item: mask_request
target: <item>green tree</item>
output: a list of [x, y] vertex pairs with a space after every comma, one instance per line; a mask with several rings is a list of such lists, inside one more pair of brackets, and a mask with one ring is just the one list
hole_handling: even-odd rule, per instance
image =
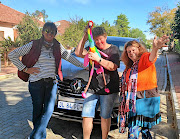
[[165, 34], [168, 35], [170, 35], [172, 32], [171, 28], [174, 21], [173, 18], [174, 20], [175, 12], [176, 8], [175, 8], [171, 10], [167, 9], [169, 8], [164, 8], [156, 7], [155, 11], [154, 11], [151, 13], [149, 13], [149, 18], [148, 16], [147, 24], [150, 24], [150, 32], [158, 36], [159, 37], [160, 37]]
[[5, 68], [8, 64], [8, 58], [7, 54], [10, 48], [11, 47], [12, 47], [13, 42], [11, 38], [11, 37], [8, 36], [7, 40], [5, 37], [3, 41], [0, 41], [0, 47], [2, 48], [1, 51], [2, 49], [1, 53], [3, 53], [3, 54], [4, 58], [3, 56]]
[[137, 28], [133, 28], [129, 30], [129, 35], [127, 36], [134, 38], [139, 38], [144, 42], [146, 42], [146, 35], [143, 33], [144, 32]]
[[180, 1], [178, 5], [177, 4], [177, 9], [175, 13], [174, 22], [174, 23], [172, 27], [173, 34], [171, 35], [171, 39], [175, 40], [174, 41], [175, 49], [176, 52], [177, 50], [180, 54]]
[[14, 41], [12, 46], [16, 48], [21, 46], [21, 41], [19, 37], [17, 37]]
[[108, 31], [108, 36], [118, 36], [118, 31], [116, 27], [114, 26], [110, 26], [110, 27]]
[[100, 26], [105, 28], [106, 31], [108, 36], [117, 36], [118, 33], [116, 27], [115, 26], [111, 26], [109, 22], [106, 20], [105, 22], [104, 20]]
[[153, 41], [153, 39], [149, 39], [151, 40], [146, 40], [145, 45], [146, 43], [146, 48], [149, 49], [153, 48], [152, 47]]
[[47, 15], [45, 10], [44, 9], [40, 11], [38, 10], [36, 10], [33, 14], [32, 12], [32, 16], [37, 17], [41, 14], [43, 15], [43, 20], [45, 23], [48, 17], [48, 15]]
[[180, 4], [179, 4], [177, 9], [175, 13], [174, 22], [174, 24], [172, 28], [173, 28], [173, 37], [175, 34], [175, 38], [180, 39]]
[[17, 27], [18, 29], [19, 36], [21, 40], [22, 45], [23, 45], [31, 41], [31, 40], [38, 39], [41, 37], [41, 31], [39, 27], [38, 21], [35, 19], [34, 19], [32, 15], [31, 15], [27, 12], [22, 21], [19, 23]]
[[103, 21], [100, 26], [105, 28], [105, 29], [107, 32], [108, 33], [110, 26], [109, 22], [106, 20], [107, 21]]
[[88, 21], [85, 22], [82, 17], [81, 19], [77, 17], [75, 18], [77, 19], [71, 19], [71, 23], [69, 27], [70, 28], [67, 28], [62, 36], [58, 35], [57, 34], [56, 39], [64, 45], [65, 48], [69, 47], [73, 48], [71, 47], [76, 47], [82, 37], [84, 29], [88, 22]]
[[0, 47], [1, 47], [0, 51], [1, 49], [0, 53], [3, 53], [4, 66], [8, 66], [8, 56], [7, 56], [9, 51], [13, 48], [15, 47], [19, 47], [20, 46], [20, 42], [19, 38], [16, 38], [13, 42], [11, 38], [11, 37], [8, 36], [8, 38], [4, 38], [4, 40], [0, 41]]
[[117, 16], [117, 20], [114, 21], [115, 25], [117, 29], [118, 33], [117, 35], [123, 37], [127, 37], [128, 35], [128, 31], [130, 27], [129, 26], [129, 22], [125, 14], [119, 14], [121, 15]]

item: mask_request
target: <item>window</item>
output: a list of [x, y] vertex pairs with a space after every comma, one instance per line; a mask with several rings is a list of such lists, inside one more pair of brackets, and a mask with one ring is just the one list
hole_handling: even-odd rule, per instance
[[0, 31], [0, 41], [4, 40], [4, 31]]

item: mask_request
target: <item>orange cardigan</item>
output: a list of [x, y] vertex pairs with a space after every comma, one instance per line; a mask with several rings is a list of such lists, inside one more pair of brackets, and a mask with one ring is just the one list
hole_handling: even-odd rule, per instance
[[[152, 89], [157, 87], [157, 81], [156, 70], [155, 63], [157, 59], [157, 58], [152, 62], [149, 61], [150, 52], [149, 54], [149, 52], [145, 52], [141, 57], [138, 64], [138, 69], [137, 86], [137, 91], [140, 91]], [[126, 76], [126, 81], [130, 80], [129, 79], [129, 77], [130, 71], [132, 69], [128, 69]]]

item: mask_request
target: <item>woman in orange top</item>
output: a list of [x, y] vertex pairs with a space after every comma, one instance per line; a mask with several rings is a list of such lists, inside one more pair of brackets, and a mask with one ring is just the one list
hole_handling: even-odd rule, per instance
[[152, 126], [157, 124], [161, 121], [160, 108], [160, 96], [157, 89], [157, 83], [155, 63], [156, 62], [158, 49], [164, 47], [168, 47], [164, 44], [169, 41], [169, 37], [164, 35], [164, 36], [158, 39], [155, 37], [153, 41], [153, 47], [151, 53], [147, 52], [146, 48], [143, 45], [136, 41], [130, 41], [125, 44], [124, 50], [122, 54], [121, 59], [124, 63], [126, 67], [125, 71], [123, 72], [121, 86], [121, 95], [122, 99], [120, 107], [120, 132], [124, 132], [125, 127], [125, 123], [127, 123], [129, 129], [129, 133], [128, 138], [132, 138], [135, 139], [139, 137], [139, 134], [141, 131], [143, 139], [151, 139], [152, 137], [149, 130]]

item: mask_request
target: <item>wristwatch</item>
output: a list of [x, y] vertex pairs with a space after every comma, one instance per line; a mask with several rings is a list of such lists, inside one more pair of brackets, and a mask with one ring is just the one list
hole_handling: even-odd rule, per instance
[[23, 72], [27, 72], [28, 68], [27, 67], [23, 69]]
[[101, 57], [98, 63], [100, 63], [102, 59]]

